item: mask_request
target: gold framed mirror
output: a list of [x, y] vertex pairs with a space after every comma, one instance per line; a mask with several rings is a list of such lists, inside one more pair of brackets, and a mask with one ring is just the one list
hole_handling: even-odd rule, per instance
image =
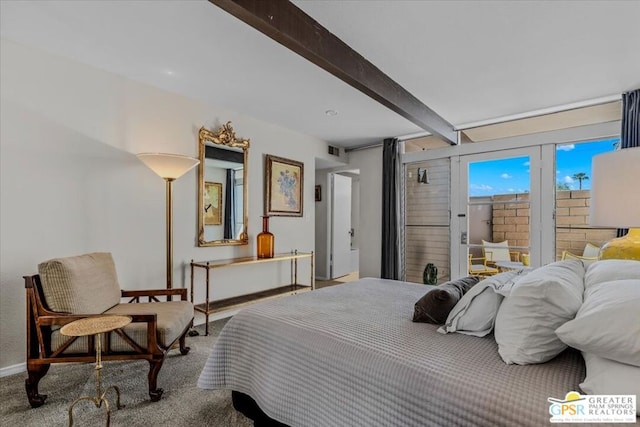
[[198, 202], [198, 246], [248, 245], [248, 153], [250, 143], [249, 139], [238, 139], [229, 121], [214, 132], [202, 127], [199, 131]]

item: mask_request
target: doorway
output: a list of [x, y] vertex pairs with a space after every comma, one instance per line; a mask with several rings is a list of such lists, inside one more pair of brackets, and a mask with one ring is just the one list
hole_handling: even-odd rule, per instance
[[471, 257], [474, 264], [481, 263], [500, 270], [502, 264], [505, 268], [521, 263], [538, 265], [540, 261], [540, 241], [541, 237], [540, 216], [541, 195], [540, 186], [540, 165], [541, 151], [540, 147], [523, 148], [460, 156], [459, 176], [460, 190], [456, 215], [459, 232], [458, 277], [467, 276]]
[[358, 244], [360, 216], [360, 171], [357, 169], [341, 170], [340, 169], [316, 170], [316, 217], [315, 221], [316, 235], [315, 241], [316, 259], [316, 279], [322, 281], [329, 281], [333, 284], [337, 283], [336, 278], [343, 282], [358, 278], [359, 264], [359, 251]]
[[345, 277], [358, 278], [359, 264], [359, 253], [358, 240], [360, 228], [360, 173], [358, 169], [344, 171], [334, 172], [329, 174], [331, 193], [331, 201], [329, 221], [330, 225], [329, 229], [331, 237], [330, 242], [329, 267], [331, 280]]

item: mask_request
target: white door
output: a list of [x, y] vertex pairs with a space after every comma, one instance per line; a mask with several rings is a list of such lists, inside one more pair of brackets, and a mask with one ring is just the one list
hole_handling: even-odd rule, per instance
[[[510, 261], [501, 259], [490, 260], [492, 253], [498, 253], [507, 257], [511, 256], [513, 262], [521, 262], [527, 253], [532, 266], [539, 265], [541, 257], [541, 232], [542, 228], [540, 211], [541, 201], [540, 181], [541, 152], [540, 147], [532, 147], [469, 155], [460, 157], [459, 180], [460, 195], [454, 217], [458, 219], [457, 224], [459, 229], [457, 250], [458, 268], [458, 278], [467, 275], [470, 254], [474, 264], [483, 263], [482, 257], [486, 258], [490, 266]], [[500, 243], [508, 246], [509, 252], [502, 249]]]
[[332, 193], [331, 244], [330, 267], [330, 275], [332, 279], [346, 275], [351, 273], [351, 205], [351, 178], [349, 177], [337, 174], [332, 174], [331, 179]]

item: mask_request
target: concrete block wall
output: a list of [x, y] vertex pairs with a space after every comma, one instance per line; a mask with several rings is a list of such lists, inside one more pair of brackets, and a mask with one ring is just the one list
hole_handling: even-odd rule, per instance
[[503, 203], [494, 203], [492, 216], [493, 230], [492, 234], [494, 242], [501, 242], [507, 239], [510, 246], [516, 246], [529, 247], [529, 230], [530, 218], [529, 197], [529, 193], [517, 193], [519, 194], [495, 195], [491, 198], [495, 202], [505, 202]]
[[[600, 247], [616, 236], [616, 229], [593, 228], [589, 227], [590, 190], [572, 190], [570, 191], [557, 191], [556, 196], [556, 259], [560, 259], [564, 249], [581, 256], [587, 242]], [[529, 246], [529, 226], [530, 222], [529, 203], [529, 193], [521, 194], [496, 195], [491, 199], [495, 202], [492, 216], [493, 228], [492, 233], [494, 242], [501, 242], [508, 239], [510, 246]]]
[[560, 259], [564, 250], [567, 250], [577, 255], [581, 255], [586, 244], [589, 243], [599, 246], [616, 237], [616, 229], [589, 228], [590, 190], [572, 190], [570, 191], [556, 191], [556, 258]]

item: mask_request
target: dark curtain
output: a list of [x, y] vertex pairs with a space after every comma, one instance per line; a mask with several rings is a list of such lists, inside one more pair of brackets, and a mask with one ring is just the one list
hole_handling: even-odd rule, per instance
[[[640, 89], [636, 89], [622, 94], [622, 117], [621, 138], [620, 145], [621, 149], [636, 147], [640, 147]], [[617, 236], [621, 237], [627, 234], [628, 230], [626, 229], [618, 229]]]
[[620, 145], [622, 149], [640, 146], [640, 88], [623, 94], [622, 97], [623, 104], [622, 109], [622, 118], [621, 141]]
[[224, 222], [224, 239], [234, 239], [235, 217], [235, 171], [232, 169], [227, 169], [225, 193]]
[[399, 240], [398, 217], [398, 172], [399, 158], [398, 147], [399, 143], [397, 139], [385, 139], [383, 143], [383, 161], [382, 170], [383, 174], [382, 185], [382, 240], [381, 263], [381, 278], [388, 279], [399, 279], [399, 273], [400, 269], [399, 260]]

